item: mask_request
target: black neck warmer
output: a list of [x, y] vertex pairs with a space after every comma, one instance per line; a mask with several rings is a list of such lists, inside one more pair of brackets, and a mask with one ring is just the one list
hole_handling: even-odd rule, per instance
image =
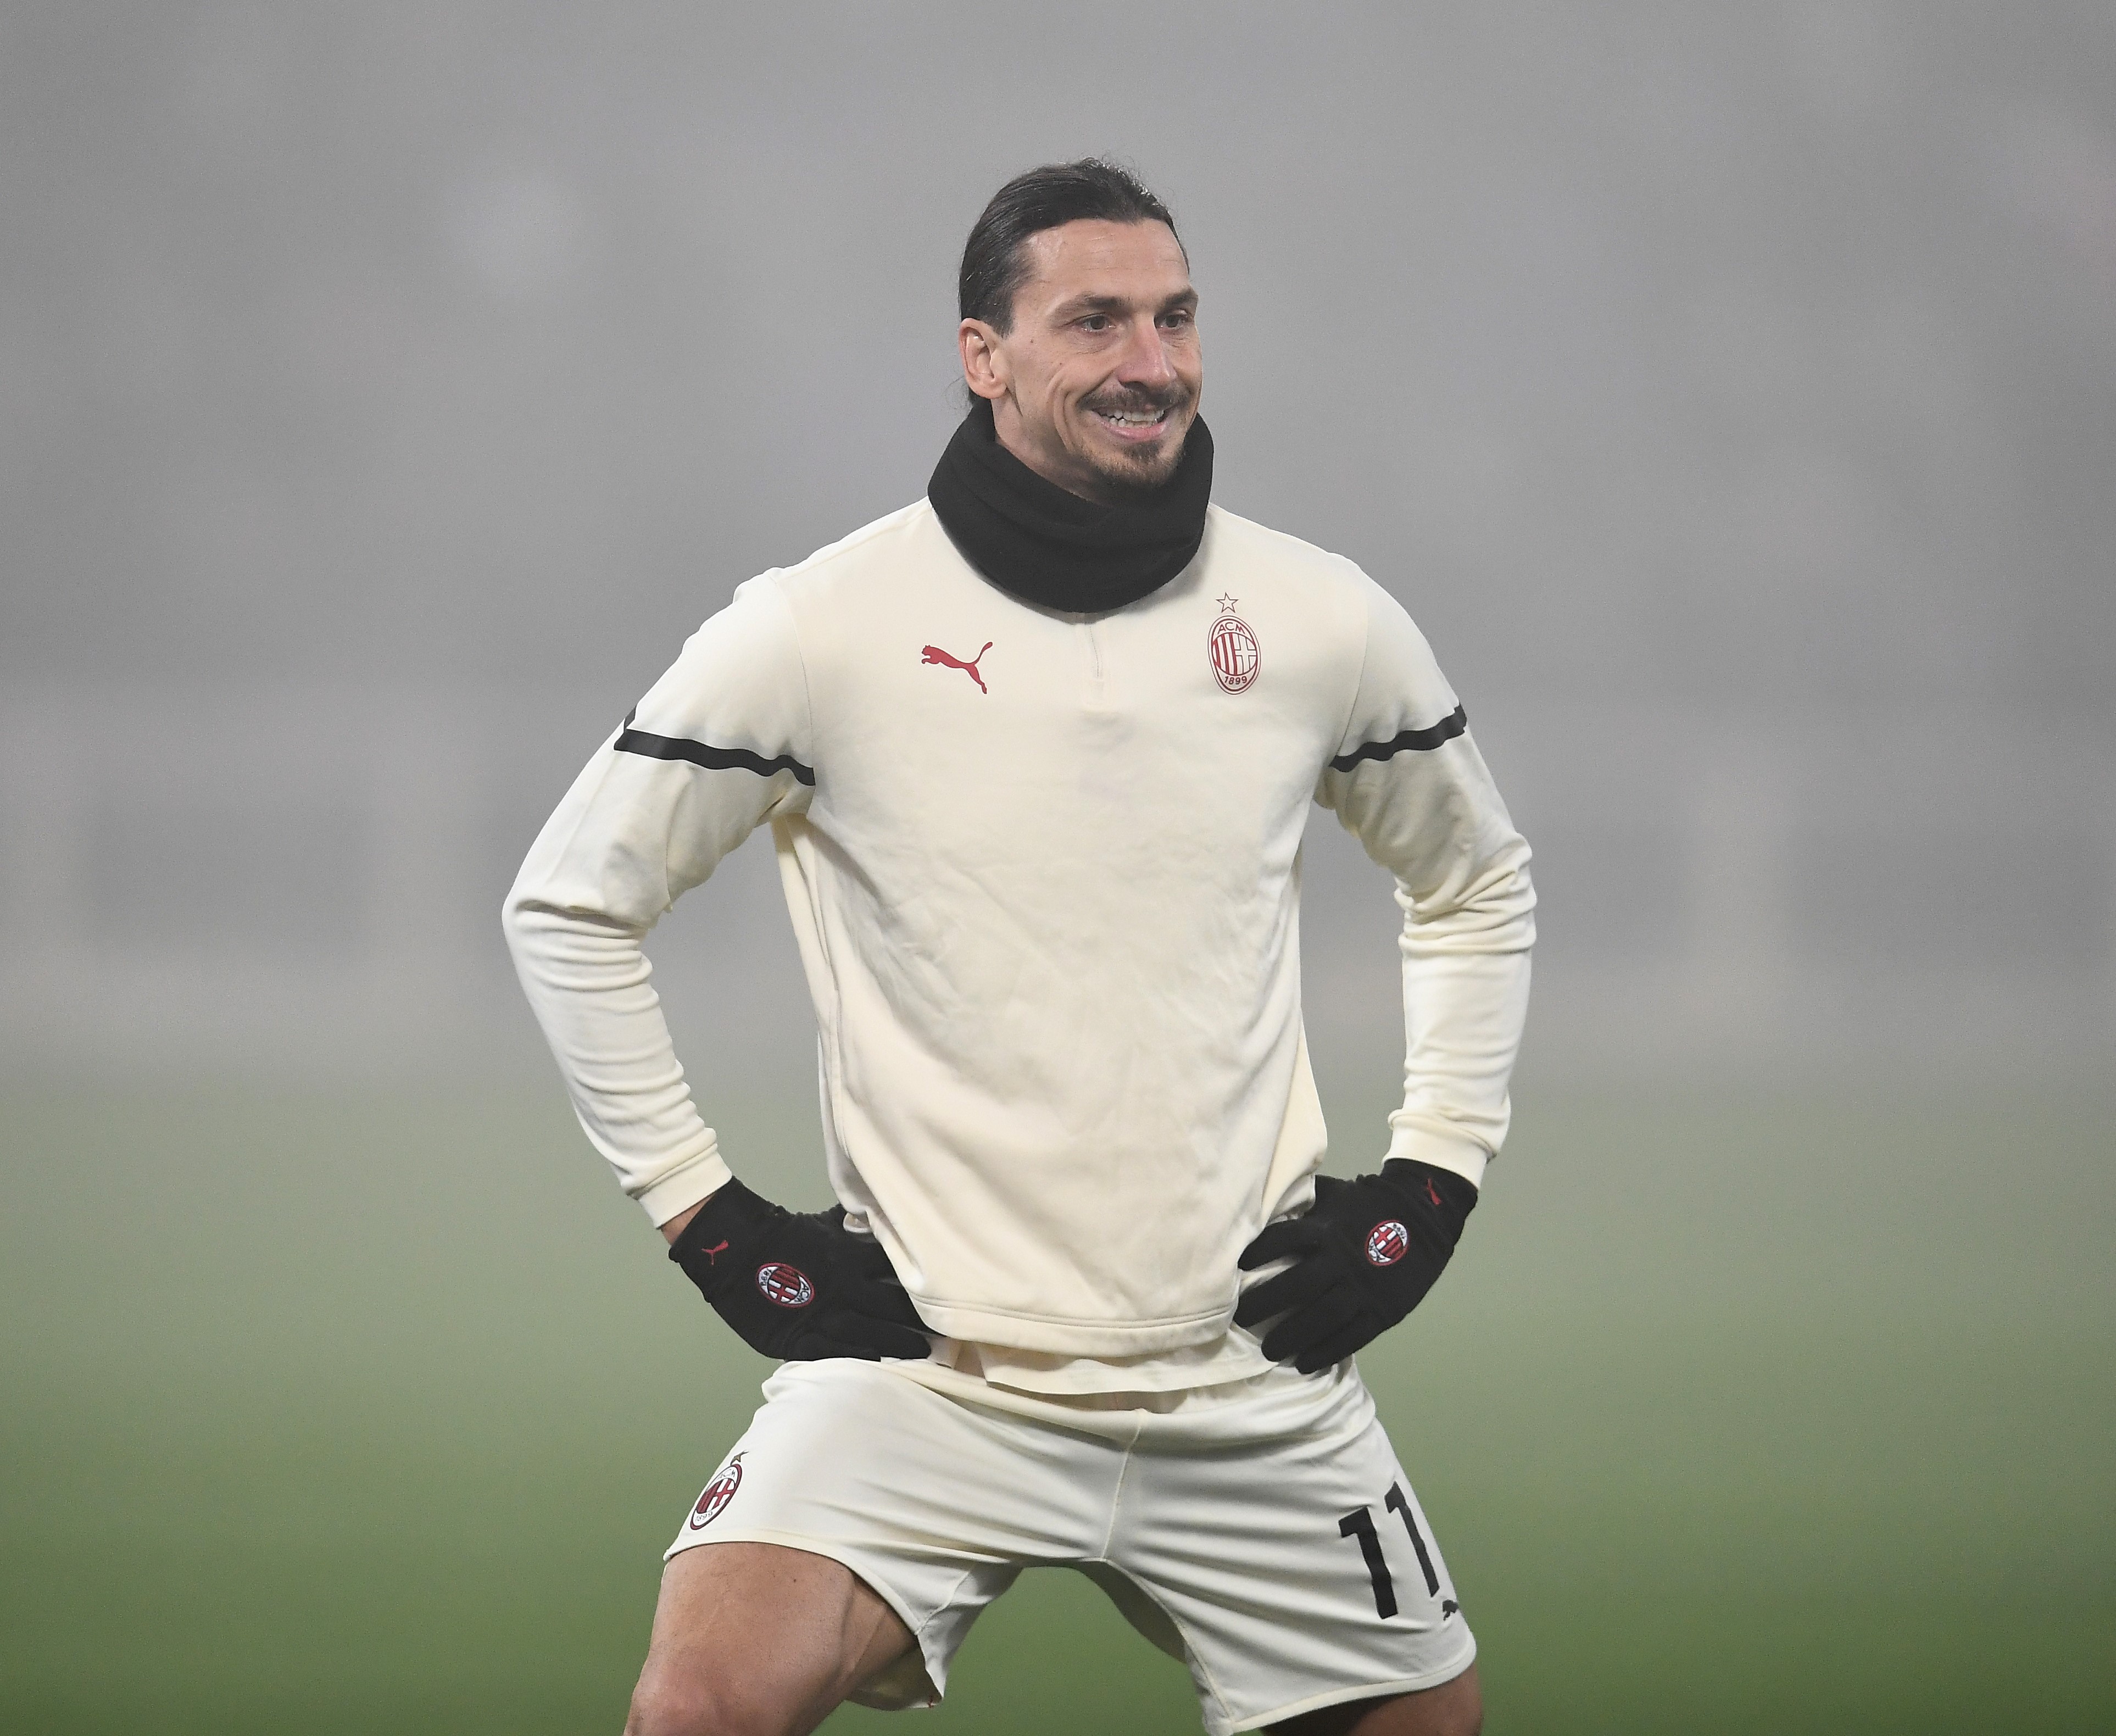
[[949, 536], [966, 559], [996, 586], [1033, 604], [1065, 612], [1090, 614], [1111, 611], [1143, 598], [1176, 576], [1192, 560], [1202, 542], [1213, 466], [1213, 441], [1202, 418], [1193, 419], [1176, 471], [1164, 486], [1136, 498], [1106, 506], [1076, 496], [1029, 469], [997, 441], [991, 403], [980, 397], [950, 441], [931, 479], [927, 496]]

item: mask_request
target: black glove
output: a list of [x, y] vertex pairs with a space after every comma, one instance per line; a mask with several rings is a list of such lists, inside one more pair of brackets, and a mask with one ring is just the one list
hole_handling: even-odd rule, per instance
[[1426, 1294], [1447, 1264], [1478, 1195], [1478, 1188], [1457, 1173], [1401, 1158], [1385, 1163], [1380, 1173], [1349, 1181], [1318, 1176], [1313, 1208], [1304, 1216], [1270, 1224], [1246, 1247], [1238, 1264], [1245, 1272], [1291, 1255], [1296, 1264], [1248, 1290], [1239, 1300], [1233, 1320], [1245, 1328], [1283, 1315], [1263, 1342], [1263, 1354], [1276, 1362], [1291, 1359], [1300, 1373], [1313, 1374], [1348, 1357], [1411, 1311]]
[[918, 1315], [876, 1240], [844, 1228], [844, 1209], [798, 1215], [766, 1200], [732, 1180], [706, 1200], [671, 1245], [669, 1254], [729, 1325], [754, 1350], [783, 1361], [841, 1357], [924, 1359], [932, 1349]]

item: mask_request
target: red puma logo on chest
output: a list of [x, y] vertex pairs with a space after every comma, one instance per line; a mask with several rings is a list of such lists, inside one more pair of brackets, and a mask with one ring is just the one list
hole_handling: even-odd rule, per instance
[[937, 647], [929, 644], [922, 648], [922, 664], [930, 665], [942, 665], [959, 670], [968, 675], [983, 693], [990, 693], [977, 667], [983, 655], [991, 649], [992, 642], [987, 642], [975, 657], [967, 661], [959, 659]]

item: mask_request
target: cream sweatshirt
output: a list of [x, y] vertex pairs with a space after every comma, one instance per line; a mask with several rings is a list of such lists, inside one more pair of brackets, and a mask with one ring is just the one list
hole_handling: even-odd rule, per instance
[[1332, 809], [1397, 883], [1406, 1015], [1405, 1090], [1385, 1155], [1419, 1158], [1480, 1181], [1508, 1126], [1506, 1086], [1525, 1015], [1534, 923], [1528, 857], [1428, 647], [1400, 605], [1351, 563], [1212, 507], [1199, 555], [1178, 578], [1134, 605], [1091, 619], [1038, 610], [995, 587], [963, 560], [923, 500], [784, 569], [745, 583], [591, 760], [537, 839], [505, 904], [504, 923], [519, 972], [588, 1136], [656, 1223], [701, 1200], [730, 1176], [677, 1063], [642, 946], [651, 925], [759, 825], [770, 824], [817, 1020], [827, 1171], [848, 1213], [879, 1237], [949, 1364], [1035, 1391], [1162, 1390], [1249, 1376], [1267, 1367], [1251, 1334], [1230, 1328], [1241, 1249], [1267, 1221], [1308, 1206], [1326, 1139], [1302, 1032], [1298, 937], [1300, 844], [1311, 800]]

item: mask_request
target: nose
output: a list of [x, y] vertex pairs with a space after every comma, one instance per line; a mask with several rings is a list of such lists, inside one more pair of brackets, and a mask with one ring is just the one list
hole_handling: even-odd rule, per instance
[[1167, 352], [1166, 341], [1157, 320], [1150, 318], [1133, 322], [1128, 332], [1127, 340], [1116, 374], [1121, 384], [1161, 388], [1172, 383], [1177, 377]]

